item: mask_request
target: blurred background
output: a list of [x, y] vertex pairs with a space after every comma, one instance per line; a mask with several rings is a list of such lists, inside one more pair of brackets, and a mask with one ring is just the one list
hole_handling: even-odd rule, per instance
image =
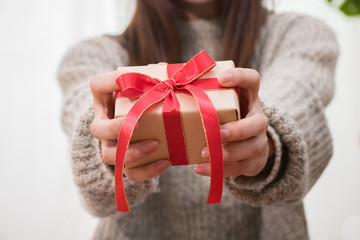
[[[0, 182], [0, 239], [91, 239], [97, 221], [83, 209], [75, 186], [72, 179], [68, 142], [60, 126], [61, 93], [55, 77], [56, 70], [63, 54], [69, 47], [80, 40], [106, 33], [120, 33], [130, 20], [135, 0], [30, 0], [26, 1], [14, 0], [0, 0], [0, 124], [0, 147], [1, 151]], [[311, 239], [326, 240], [341, 239], [341, 229], [344, 222], [352, 216], [360, 216], [360, 123], [360, 17], [347, 18], [337, 7], [341, 1], [332, 1], [335, 6], [329, 4], [327, 0], [275, 0], [271, 7], [279, 12], [294, 11], [312, 15], [324, 20], [336, 33], [341, 49], [336, 75], [336, 93], [327, 113], [334, 140], [334, 156], [323, 175], [305, 199], [305, 205]]]

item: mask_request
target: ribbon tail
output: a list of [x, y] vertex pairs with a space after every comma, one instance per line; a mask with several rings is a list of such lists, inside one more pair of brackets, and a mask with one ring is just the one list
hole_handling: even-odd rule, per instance
[[196, 101], [200, 110], [202, 122], [204, 127], [206, 139], [208, 145], [210, 156], [211, 174], [209, 196], [208, 194], [207, 204], [221, 203], [222, 190], [223, 188], [223, 166], [222, 145], [220, 133], [220, 129], [219, 122], [216, 111], [211, 101], [205, 92], [201, 89], [197, 87], [190, 85], [186, 85], [184, 88], [192, 94]]
[[115, 190], [117, 209], [120, 212], [130, 212], [129, 206], [127, 200], [124, 187], [123, 179], [123, 175], [124, 163], [129, 143], [136, 124], [140, 117], [144, 112], [148, 108], [158, 102], [162, 101], [169, 93], [169, 91], [164, 91], [163, 87], [157, 85], [139, 99], [130, 110], [126, 116], [121, 127], [118, 138], [117, 144], [115, 166]]

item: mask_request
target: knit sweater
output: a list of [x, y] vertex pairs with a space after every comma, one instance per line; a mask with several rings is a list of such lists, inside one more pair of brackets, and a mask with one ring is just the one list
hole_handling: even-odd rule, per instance
[[[111, 37], [103, 36], [82, 41], [71, 48], [66, 54], [58, 70], [58, 80], [63, 91], [62, 125], [69, 138], [71, 148], [72, 164], [75, 182], [78, 187], [85, 207], [92, 214], [100, 218], [99, 224], [95, 232], [94, 239], [127, 239], [131, 240], [190, 239], [222, 240], [241, 239], [308, 239], [307, 229], [302, 200], [320, 176], [332, 156], [332, 141], [324, 113], [324, 109], [332, 99], [334, 88], [334, 70], [338, 54], [338, 45], [333, 33], [323, 22], [311, 17], [290, 13], [269, 15], [261, 30], [253, 56], [252, 68], [256, 69], [261, 75], [261, 85], [259, 94], [265, 115], [269, 118], [268, 134], [274, 142], [275, 154], [265, 169], [259, 175], [252, 177], [241, 176], [224, 178], [223, 198], [220, 204], [207, 205], [206, 200], [209, 187], [209, 177], [194, 174], [194, 165], [186, 166], [172, 166], [159, 176], [143, 181], [133, 181], [124, 177], [125, 190], [131, 209], [131, 213], [123, 217], [116, 212], [114, 177], [114, 168], [103, 162], [98, 140], [93, 138], [89, 128], [94, 116], [92, 108], [92, 97], [89, 87], [89, 80], [97, 74], [115, 70], [119, 66], [128, 65], [127, 51]], [[200, 50], [205, 50], [216, 60], [220, 60], [221, 31], [218, 19], [198, 19], [179, 23], [177, 27], [181, 38], [184, 63]]]

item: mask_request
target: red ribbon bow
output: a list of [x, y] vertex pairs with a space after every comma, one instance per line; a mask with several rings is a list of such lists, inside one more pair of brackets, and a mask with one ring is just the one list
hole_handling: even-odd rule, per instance
[[115, 166], [115, 181], [117, 210], [123, 212], [130, 212], [123, 184], [123, 172], [124, 162], [128, 146], [135, 126], [141, 115], [151, 106], [163, 100], [163, 116], [170, 158], [172, 165], [188, 165], [184, 138], [182, 129], [179, 103], [175, 95], [178, 91], [190, 93], [196, 101], [200, 111], [210, 155], [211, 173], [210, 187], [207, 204], [219, 203], [221, 199], [223, 184], [223, 169], [222, 148], [219, 123], [216, 111], [211, 101], [204, 90], [211, 89], [219, 89], [224, 88], [218, 82], [216, 78], [208, 79], [198, 79], [212, 69], [216, 64], [206, 52], [202, 51], [185, 64], [168, 64], [168, 71], [169, 79], [162, 81], [140, 73], [125, 73], [119, 76], [116, 81], [121, 91], [117, 93], [117, 97], [122, 96], [130, 98], [139, 98], [130, 110], [126, 116], [121, 127], [118, 139], [117, 146]]

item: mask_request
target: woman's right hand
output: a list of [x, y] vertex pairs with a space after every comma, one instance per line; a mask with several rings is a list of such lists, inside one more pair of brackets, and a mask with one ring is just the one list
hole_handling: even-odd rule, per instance
[[[117, 71], [100, 74], [94, 77], [90, 81], [90, 86], [93, 97], [93, 108], [95, 116], [90, 128], [91, 134], [101, 142], [101, 148], [102, 158], [104, 162], [110, 165], [114, 165], [115, 163], [117, 138], [124, 118], [114, 118], [114, 92], [120, 89], [119, 88], [116, 83], [116, 79], [122, 72]], [[124, 173], [130, 180], [139, 181], [150, 179], [164, 172], [170, 165], [169, 161], [165, 160], [158, 160], [158, 161], [142, 166], [129, 169], [124, 167]], [[159, 146], [158, 142], [154, 140], [148, 140], [137, 143], [130, 144], [126, 155], [125, 163], [135, 162], [138, 161], [157, 149]]]

